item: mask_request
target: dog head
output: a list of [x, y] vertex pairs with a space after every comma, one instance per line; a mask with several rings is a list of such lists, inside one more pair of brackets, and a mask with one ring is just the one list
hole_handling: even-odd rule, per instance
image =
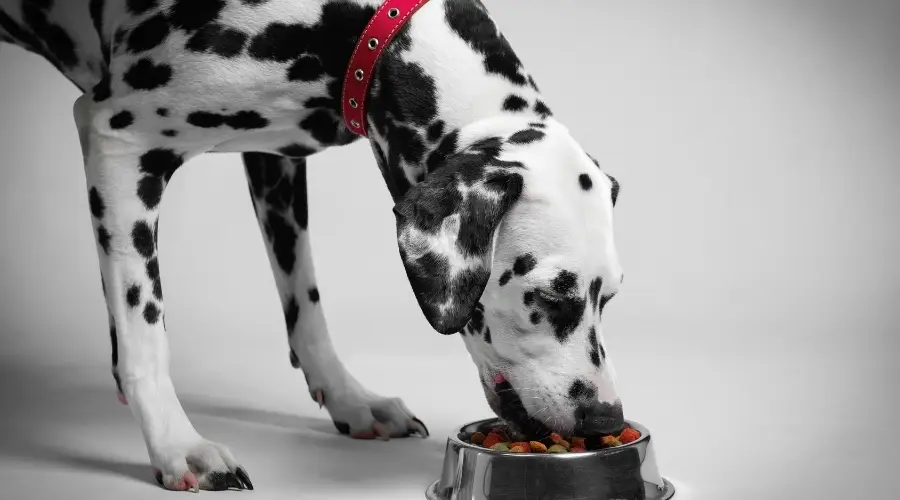
[[618, 193], [618, 182], [604, 172], [557, 121], [549, 120], [506, 135], [479, 140], [448, 158], [421, 183], [412, 187], [394, 208], [400, 254], [418, 304], [431, 326], [442, 334], [460, 333], [478, 370], [488, 403], [495, 413], [519, 431], [532, 435], [556, 432], [589, 436], [619, 431], [624, 422], [613, 369], [602, 344], [600, 317], [604, 305], [617, 291], [623, 277], [613, 239], [613, 209]]

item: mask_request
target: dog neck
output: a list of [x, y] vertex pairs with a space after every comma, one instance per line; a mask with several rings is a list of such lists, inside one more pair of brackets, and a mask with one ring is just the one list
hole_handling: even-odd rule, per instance
[[529, 123], [547, 119], [552, 115], [532, 78], [480, 2], [473, 0], [430, 1], [419, 10], [385, 50], [375, 70], [367, 102], [367, 120], [369, 141], [384, 179], [395, 202], [412, 186], [425, 180], [429, 173], [440, 167], [443, 159], [480, 140], [507, 135], [528, 127]]

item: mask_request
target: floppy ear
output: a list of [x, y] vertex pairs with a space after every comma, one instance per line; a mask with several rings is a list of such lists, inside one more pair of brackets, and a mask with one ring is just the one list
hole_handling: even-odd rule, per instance
[[394, 207], [399, 251], [409, 280], [419, 305], [431, 326], [438, 332], [446, 335], [458, 332], [466, 325], [487, 284], [491, 272], [496, 231], [507, 212], [521, 196], [524, 179], [513, 167], [495, 166], [482, 154], [459, 153], [448, 158], [442, 166], [430, 173], [425, 181], [411, 188]]

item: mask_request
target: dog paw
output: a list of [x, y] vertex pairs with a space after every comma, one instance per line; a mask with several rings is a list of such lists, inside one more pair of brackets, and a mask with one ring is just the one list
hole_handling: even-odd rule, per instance
[[314, 400], [327, 409], [338, 432], [355, 439], [380, 439], [401, 438], [416, 435], [426, 438], [430, 433], [424, 423], [411, 412], [400, 398], [383, 398], [379, 397], [361, 398], [335, 398], [331, 401], [321, 389], [311, 393]]
[[199, 442], [186, 446], [175, 446], [162, 450], [155, 459], [151, 458], [157, 482], [168, 490], [197, 492], [201, 490], [220, 491], [233, 489], [240, 490], [253, 490], [253, 485], [245, 469], [237, 463], [230, 451], [224, 445], [201, 439]]

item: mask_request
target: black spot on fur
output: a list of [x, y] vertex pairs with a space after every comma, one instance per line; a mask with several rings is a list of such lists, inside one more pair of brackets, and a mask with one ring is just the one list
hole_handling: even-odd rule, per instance
[[105, 0], [90, 0], [89, 5], [89, 12], [94, 29], [101, 41], [101, 49], [104, 60], [108, 65], [110, 61], [110, 50], [109, 45], [104, 36], [103, 21], [105, 6]]
[[540, 323], [542, 319], [542, 315], [538, 312], [537, 311], [533, 311], [530, 315], [529, 319], [532, 324], [536, 325]]
[[521, 276], [527, 275], [529, 273], [536, 267], [537, 263], [536, 259], [530, 254], [525, 254], [516, 258], [513, 267], [513, 271], [516, 275]]
[[215, 21], [226, 4], [225, 0], [176, 0], [170, 12], [170, 19], [173, 25], [181, 29], [188, 31], [192, 31], [201, 28], [205, 25]]
[[153, 294], [156, 299], [162, 301], [163, 299], [162, 289], [161, 284], [161, 280], [158, 278], [153, 281]]
[[284, 310], [285, 321], [289, 337], [293, 334], [295, 328], [299, 317], [300, 310], [299, 305], [295, 296], [291, 296]]
[[538, 99], [534, 106], [534, 111], [538, 114], [545, 119], [549, 117], [553, 114], [549, 107], [542, 101]]
[[596, 276], [591, 282], [589, 286], [589, 298], [591, 302], [591, 307], [596, 310], [600, 299], [600, 295], [602, 287], [602, 278]]
[[477, 52], [484, 56], [484, 68], [489, 73], [500, 75], [516, 85], [524, 86], [527, 82], [526, 78], [520, 73], [521, 63], [505, 37], [501, 34], [485, 9], [475, 5], [469, 0], [445, 0], [445, 14], [448, 25]]
[[508, 96], [505, 100], [503, 104], [503, 109], [506, 111], [517, 112], [522, 111], [528, 107], [528, 101], [521, 97], [513, 94]]
[[511, 270], [506, 270], [500, 277], [497, 283], [501, 286], [505, 286], [511, 279], [513, 274]]
[[560, 294], [568, 294], [573, 292], [577, 286], [578, 276], [574, 273], [567, 270], [562, 270], [557, 274], [552, 283], [552, 287], [554, 291]]
[[607, 303], [613, 298], [614, 294], [609, 294], [611, 295], [602, 296], [599, 303], [598, 310], [598, 314], [602, 314], [604, 308]]
[[282, 155], [292, 158], [303, 158], [313, 154], [316, 150], [307, 146], [297, 143], [296, 143], [283, 147], [278, 150]]
[[523, 304], [526, 306], [531, 306], [535, 301], [535, 293], [532, 291], [528, 291], [523, 294]]
[[331, 112], [322, 109], [318, 109], [302, 120], [299, 125], [302, 129], [307, 130], [315, 140], [323, 144], [330, 144], [334, 142], [337, 136], [337, 123]]
[[438, 141], [443, 135], [445, 126], [445, 122], [442, 120], [437, 120], [428, 127], [427, 132], [427, 140], [432, 143]]
[[102, 77], [102, 79], [94, 87], [92, 91], [93, 95], [92, 97], [94, 102], [99, 103], [104, 101], [110, 98], [112, 94], [111, 89], [110, 76], [107, 74]]
[[183, 164], [183, 157], [175, 153], [172, 149], [154, 148], [142, 155], [140, 159], [140, 170], [145, 173], [159, 177], [171, 177], [172, 173]]
[[281, 214], [270, 210], [267, 215], [266, 226], [266, 232], [272, 243], [272, 248], [279, 266], [286, 274], [291, 275], [296, 260], [295, 249], [297, 234], [291, 226]]
[[141, 288], [139, 284], [134, 284], [127, 289], [126, 296], [126, 303], [132, 308], [136, 307], [140, 304]]
[[601, 358], [600, 354], [598, 350], [598, 341], [596, 329], [594, 326], [590, 326], [588, 337], [589, 351], [589, 357], [591, 362], [594, 366], [599, 368], [601, 363]]
[[105, 211], [105, 205], [96, 187], [92, 187], [89, 192], [89, 204], [91, 212], [94, 217], [101, 220]]
[[158, 115], [162, 117], [167, 117], [169, 114], [169, 110], [166, 108], [157, 108], [156, 113]]
[[111, 237], [110, 233], [108, 231], [104, 226], [100, 225], [97, 229], [97, 240], [106, 255], [109, 255], [110, 248], [109, 248]]
[[486, 326], [485, 329], [483, 336], [483, 339], [485, 343], [490, 344], [492, 343], [492, 338], [490, 328]]
[[114, 368], [118, 365], [118, 351], [117, 332], [116, 328], [114, 324], [111, 324], [109, 330], [110, 338], [112, 350], [111, 363]]
[[308, 198], [307, 175], [307, 166], [305, 160], [302, 159], [298, 160], [293, 160], [295, 167], [295, 172], [293, 180], [293, 201], [292, 206], [294, 219], [301, 230], [307, 230], [309, 217], [308, 214]]
[[589, 384], [580, 379], [576, 379], [570, 386], [568, 393], [569, 398], [575, 400], [588, 400], [596, 398], [596, 390], [592, 384]]
[[139, 221], [134, 224], [131, 235], [133, 245], [140, 255], [148, 259], [152, 257], [155, 249], [152, 230], [148, 224], [144, 221]]
[[169, 137], [175, 137], [179, 134], [177, 130], [170, 129], [166, 129], [161, 132], [162, 136]]
[[109, 124], [112, 129], [123, 129], [128, 127], [134, 123], [134, 116], [130, 111], [125, 110], [118, 113], [112, 116], [109, 121]]
[[320, 297], [319, 290], [315, 287], [314, 287], [308, 290], [308, 292], [309, 300], [313, 303], [318, 303], [320, 299]]
[[613, 206], [617, 205], [616, 204], [620, 186], [618, 182], [615, 178], [608, 174], [606, 174], [610, 180], [612, 184], [611, 191], [611, 197]]
[[77, 65], [79, 61], [75, 51], [75, 43], [66, 31], [61, 26], [51, 23], [48, 18], [49, 12], [54, 3], [48, 0], [22, 2], [22, 15], [24, 20], [34, 37], [34, 41], [40, 43], [35, 48], [43, 46], [44, 50], [43, 55], [61, 69], [66, 68], [71, 68]]
[[158, 6], [158, 0], [127, 0], [126, 4], [129, 11], [133, 14], [137, 15], [142, 14]]
[[539, 92], [540, 90], [538, 86], [532, 76], [532, 75], [528, 74], [527, 79], [528, 83], [534, 90]]
[[317, 56], [305, 55], [297, 59], [293, 65], [288, 70], [288, 79], [292, 81], [300, 81], [309, 82], [319, 80], [324, 74], [324, 67]]
[[224, 125], [237, 130], [247, 130], [264, 128], [269, 125], [269, 120], [265, 118], [255, 111], [241, 111], [231, 115], [227, 115], [201, 111], [190, 113], [187, 118], [187, 122], [192, 125], [201, 128], [216, 128]]
[[511, 136], [508, 141], [513, 144], [527, 144], [538, 141], [544, 137], [545, 133], [539, 130], [529, 128], [515, 133]]
[[164, 189], [162, 178], [150, 175], [140, 179], [138, 183], [137, 190], [138, 196], [148, 210], [155, 209], [161, 201]]
[[139, 53], [150, 50], [162, 44], [170, 33], [171, 26], [164, 14], [160, 13], [147, 19], [132, 29], [128, 36], [127, 43], [128, 50], [133, 53]]
[[531, 122], [527, 125], [532, 128], [542, 129], [546, 129], [547, 125], [543, 122]]
[[156, 324], [159, 318], [160, 312], [157, 306], [153, 302], [149, 302], [144, 306], [143, 316], [145, 320], [148, 324]]
[[146, 265], [146, 270], [148, 277], [152, 280], [156, 280], [160, 279], [160, 271], [158, 259], [157, 257], [154, 257], [148, 261]]
[[438, 147], [432, 151], [427, 160], [426, 165], [427, 171], [432, 171], [439, 167], [448, 157], [456, 152], [458, 146], [459, 130], [454, 130], [454, 131], [446, 135], [441, 141]]
[[541, 294], [539, 305], [553, 329], [556, 338], [561, 342], [565, 342], [581, 323], [586, 306], [586, 300], [576, 295], [577, 277], [573, 272], [562, 270], [552, 282], [553, 295]]
[[195, 52], [204, 53], [211, 52], [223, 57], [230, 58], [241, 54], [248, 39], [248, 35], [241, 31], [214, 23], [204, 26], [193, 34], [186, 44], [187, 49]]
[[148, 58], [142, 58], [132, 65], [125, 73], [123, 78], [124, 82], [136, 90], [152, 90], [167, 85], [172, 76], [172, 68], [166, 64], [156, 64]]
[[585, 191], [589, 190], [593, 187], [593, 183], [589, 175], [585, 173], [579, 175], [578, 181], [581, 187]]

